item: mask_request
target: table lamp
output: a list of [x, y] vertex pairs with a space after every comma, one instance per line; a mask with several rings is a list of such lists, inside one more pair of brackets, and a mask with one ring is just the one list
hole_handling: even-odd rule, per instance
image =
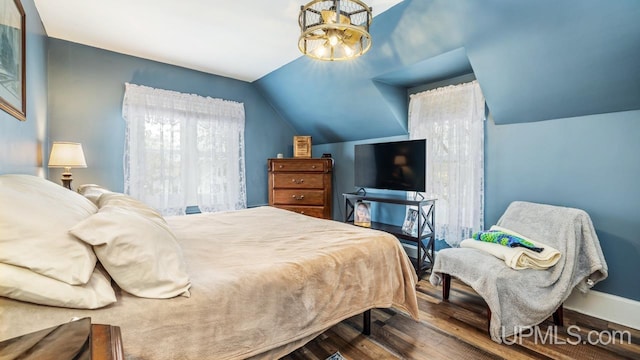
[[51, 150], [48, 167], [53, 168], [65, 168], [61, 180], [64, 187], [71, 189], [71, 183], [72, 179], [71, 168], [86, 168], [87, 166], [81, 144], [72, 142], [54, 142]]

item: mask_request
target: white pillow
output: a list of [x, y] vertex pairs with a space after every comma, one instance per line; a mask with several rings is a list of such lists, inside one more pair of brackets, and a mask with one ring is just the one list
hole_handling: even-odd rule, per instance
[[103, 207], [95, 214], [70, 229], [72, 234], [92, 245], [99, 260], [120, 288], [136, 296], [150, 298], [171, 298], [179, 295], [190, 296], [188, 290], [191, 285], [183, 258], [181, 249], [170, 229], [162, 217], [149, 216], [130, 208], [109, 205]]
[[96, 263], [96, 257], [91, 247], [69, 234], [68, 229], [97, 212], [97, 207], [81, 195], [43, 178], [29, 175], [0, 175], [0, 262], [30, 269], [35, 272], [74, 285], [85, 284], [90, 278]]
[[17, 300], [51, 306], [74, 308], [91, 309], [99, 308], [116, 302], [116, 297], [109, 277], [100, 266], [96, 266], [87, 284], [83, 285], [71, 285], [31, 271], [20, 267], [0, 263], [0, 295]]

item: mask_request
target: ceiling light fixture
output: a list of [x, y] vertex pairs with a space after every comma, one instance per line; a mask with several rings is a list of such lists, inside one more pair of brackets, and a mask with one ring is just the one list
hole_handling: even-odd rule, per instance
[[302, 53], [315, 59], [332, 61], [337, 60], [348, 60], [364, 54], [371, 48], [371, 36], [368, 31], [372, 20], [372, 9], [360, 0], [314, 0], [301, 7], [299, 18], [299, 23], [301, 30], [298, 46]]

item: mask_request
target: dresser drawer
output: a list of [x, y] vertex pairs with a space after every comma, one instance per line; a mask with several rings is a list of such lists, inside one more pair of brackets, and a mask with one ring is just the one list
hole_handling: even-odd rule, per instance
[[279, 205], [276, 207], [283, 209], [314, 217], [321, 218], [325, 218], [325, 208], [316, 206], [291, 206]]
[[311, 188], [322, 189], [324, 188], [324, 174], [308, 173], [288, 173], [284, 172], [282, 173], [272, 173], [273, 179], [273, 184], [274, 188], [288, 188], [307, 189]]
[[330, 162], [325, 159], [270, 159], [270, 171], [281, 172], [281, 171], [288, 172], [325, 172], [330, 170]]
[[278, 189], [273, 190], [273, 203], [276, 205], [317, 205], [321, 206], [324, 205], [325, 195], [324, 190], [312, 190]]

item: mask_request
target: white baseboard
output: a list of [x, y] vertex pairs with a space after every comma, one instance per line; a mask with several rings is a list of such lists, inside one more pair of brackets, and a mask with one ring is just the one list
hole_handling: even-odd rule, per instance
[[564, 304], [565, 308], [625, 326], [640, 330], [640, 301], [633, 300], [597, 291], [591, 290], [584, 294], [575, 289]]

